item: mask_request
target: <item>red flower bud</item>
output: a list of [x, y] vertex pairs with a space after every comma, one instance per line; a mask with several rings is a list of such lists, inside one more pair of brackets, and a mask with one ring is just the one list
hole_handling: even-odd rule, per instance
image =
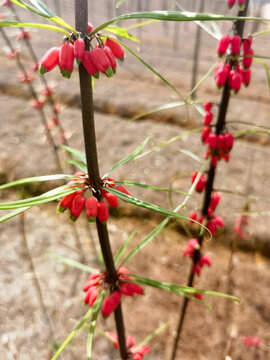
[[234, 5], [236, 0], [227, 0], [227, 5], [228, 3], [229, 8], [233, 7], [233, 5]]
[[110, 61], [105, 52], [103, 48], [96, 47], [98, 48], [94, 48], [90, 53], [90, 58], [95, 67], [101, 72], [106, 74], [106, 76], [111, 77], [112, 77], [114, 73], [113, 72]]
[[133, 196], [131, 194], [127, 189], [120, 185], [119, 184], [116, 188], [116, 190], [130, 196]]
[[243, 39], [243, 43], [242, 43], [244, 55], [246, 54], [251, 47], [252, 43], [252, 37], [250, 36], [247, 38]]
[[213, 133], [210, 133], [207, 139], [207, 143], [208, 143], [210, 148], [212, 149], [217, 148], [217, 135]]
[[229, 64], [228, 64], [220, 63], [215, 70], [215, 75], [214, 75], [216, 83], [216, 84], [218, 87], [222, 87], [225, 83], [229, 75], [230, 69], [230, 68]]
[[79, 65], [84, 54], [85, 48], [85, 44], [83, 40], [84, 39], [77, 39], [74, 44], [74, 56], [76, 60], [78, 65]]
[[234, 140], [234, 136], [230, 133], [226, 133], [225, 135], [224, 133], [223, 147], [223, 151], [226, 153], [230, 151], [233, 146]]
[[232, 55], [238, 56], [240, 53], [241, 41], [241, 37], [237, 35], [234, 35], [231, 39], [231, 51]]
[[107, 46], [106, 45], [103, 49], [110, 62], [111, 66], [112, 69], [115, 74], [116, 72], [116, 66], [117, 66], [114, 54], [113, 53], [109, 47]]
[[89, 51], [85, 51], [82, 58], [82, 63], [85, 68], [89, 74], [89, 75], [93, 76], [98, 79], [99, 77], [99, 72], [93, 63], [91, 59], [91, 56]]
[[70, 209], [70, 220], [75, 222], [80, 215], [84, 208], [85, 204], [85, 199], [83, 195], [81, 194], [76, 194], [76, 195], [73, 200]]
[[73, 44], [69, 43], [70, 42], [65, 42], [65, 43], [61, 45], [59, 53], [59, 66], [61, 73], [64, 76], [62, 77], [70, 78], [72, 71], [73, 73], [74, 53], [74, 48]]
[[242, 81], [242, 76], [239, 72], [235, 70], [231, 70], [230, 72], [229, 79], [229, 87], [234, 90], [235, 94], [236, 93], [240, 90]]
[[94, 222], [97, 216], [97, 212], [98, 202], [97, 198], [93, 196], [92, 196], [88, 198], [87, 199], [85, 204], [87, 216], [89, 222]]
[[206, 112], [204, 116], [204, 118], [203, 125], [208, 126], [210, 125], [213, 118], [213, 114], [210, 112]]
[[70, 208], [73, 200], [76, 195], [76, 192], [73, 193], [63, 197], [60, 202], [58, 206], [58, 207], [57, 211], [62, 213], [63, 212], [67, 209]]
[[88, 33], [90, 34], [91, 33], [93, 29], [93, 25], [90, 23], [88, 23]]
[[49, 49], [45, 55], [44, 55], [39, 64], [39, 73], [42, 74], [52, 70], [55, 66], [59, 64], [59, 50], [61, 50], [57, 47], [52, 47], [54, 48]]
[[[198, 215], [195, 211], [191, 211], [189, 215], [189, 218], [192, 220], [196, 220]], [[189, 222], [193, 223], [193, 221], [191, 221]]]
[[211, 129], [207, 127], [205, 128], [203, 128], [201, 134], [201, 138], [204, 144], [205, 143], [206, 143], [208, 139], [209, 134], [211, 133]]
[[124, 59], [124, 50], [122, 46], [115, 41], [111, 39], [107, 38], [105, 42], [105, 46], [108, 46], [111, 50], [114, 56], [119, 59], [122, 60]]
[[108, 204], [106, 202], [102, 201], [97, 203], [97, 215], [100, 221], [102, 222], [106, 222], [108, 219], [109, 215]]
[[227, 35], [223, 35], [219, 41], [217, 51], [219, 56], [221, 56], [225, 54], [227, 50], [230, 43], [230, 37]]
[[251, 70], [250, 68], [245, 71], [243, 69], [241, 72], [242, 77], [242, 81], [245, 86], [248, 86], [250, 82], [251, 78]]
[[216, 167], [218, 160], [218, 156], [212, 156], [211, 161], [211, 165], [214, 167]]
[[108, 317], [118, 306], [121, 299], [121, 295], [118, 291], [114, 291], [112, 295], [107, 297], [104, 301], [102, 309], [102, 313], [104, 317]]
[[105, 198], [111, 207], [117, 207], [118, 205], [118, 200], [117, 196], [108, 192], [105, 192], [104, 195]]
[[208, 102], [204, 104], [204, 108], [205, 112], [210, 112], [210, 111], [212, 107], [212, 103], [210, 102]]
[[243, 65], [244, 69], [247, 69], [252, 65], [254, 52], [252, 49], [248, 49], [245, 54], [245, 55], [243, 59]]
[[215, 192], [212, 196], [210, 202], [210, 209], [211, 207], [212, 211], [216, 211], [215, 210], [219, 203], [221, 198], [221, 193], [217, 192]]

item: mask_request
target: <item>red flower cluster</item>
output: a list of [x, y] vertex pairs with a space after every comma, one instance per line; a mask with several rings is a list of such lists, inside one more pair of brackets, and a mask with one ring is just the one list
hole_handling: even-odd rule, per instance
[[16, 36], [17, 39], [20, 40], [27, 39], [31, 39], [31, 37], [30, 33], [26, 30], [24, 30], [24, 29], [20, 31]]
[[[208, 149], [205, 155], [206, 160], [211, 155], [211, 162], [213, 167], [216, 167], [218, 161], [222, 159], [228, 162], [230, 157], [229, 153], [233, 147], [234, 139], [233, 134], [229, 133], [217, 135], [211, 131], [211, 121], [207, 120], [214, 117], [211, 112], [211, 108], [212, 104], [207, 102], [204, 106], [205, 111], [204, 122], [205, 127], [202, 130], [201, 134], [201, 138], [204, 144], [208, 144]], [[210, 113], [213, 116], [209, 116]]]
[[[208, 211], [208, 220], [205, 225], [212, 234], [214, 236], [216, 232], [218, 227], [223, 227], [224, 223], [222, 217], [214, 215], [214, 212], [221, 198], [221, 194], [217, 192], [212, 194]], [[197, 221], [202, 224], [203, 220], [203, 216], [201, 216], [197, 213], [195, 211], [191, 211], [189, 215], [190, 219]], [[184, 253], [183, 256], [185, 256]]]
[[[252, 64], [254, 52], [251, 47], [252, 43], [252, 37], [245, 38], [242, 40], [240, 36], [237, 35], [230, 37], [227, 35], [223, 35], [220, 40], [218, 46], [217, 51], [219, 56], [222, 56], [226, 54], [230, 45], [230, 52], [225, 61], [218, 64], [215, 70], [215, 74], [214, 75], [217, 87], [221, 88], [226, 82], [228, 79], [228, 84], [231, 89], [236, 93], [240, 90], [242, 82], [246, 86], [248, 86], [250, 82], [251, 76], [251, 70], [250, 68]], [[241, 56], [241, 47], [243, 51]]]
[[194, 254], [195, 250], [199, 250], [200, 248], [200, 246], [197, 239], [193, 238], [188, 240], [188, 245], [184, 247], [182, 251], [182, 255], [183, 257], [190, 256], [192, 258]]
[[25, 73], [21, 72], [18, 75], [19, 80], [23, 83], [31, 83], [34, 79], [34, 75], [30, 72]]
[[[240, 10], [243, 10], [245, 6], [246, 0], [237, 0], [238, 5]], [[236, 2], [236, 0], [227, 0], [228, 7], [231, 8], [233, 7]]]
[[[128, 276], [129, 272], [125, 267], [121, 267], [117, 272], [117, 280], [115, 283], [115, 290], [104, 300], [102, 308], [102, 313], [105, 318], [109, 316], [112, 312], [116, 310], [121, 300], [121, 295], [132, 296], [136, 294], [141, 295], [144, 293], [143, 288], [139, 285], [133, 282], [133, 277]], [[109, 284], [106, 272], [104, 271], [100, 271], [91, 274], [88, 281], [85, 285], [83, 289], [86, 293], [84, 298], [84, 302], [89, 304], [90, 308], [94, 304], [101, 290], [104, 289], [109, 288], [111, 284]]]
[[243, 239], [245, 239], [244, 228], [244, 227], [248, 225], [248, 217], [245, 215], [240, 214], [237, 218], [236, 217], [234, 229], [237, 234]]
[[[204, 190], [207, 180], [206, 176], [203, 174], [200, 176], [195, 188], [197, 192], [201, 193]], [[193, 184], [198, 174], [198, 172], [192, 172], [191, 175], [191, 180], [192, 184]]]
[[246, 337], [242, 337], [242, 340], [243, 344], [247, 346], [248, 347], [252, 347], [260, 345], [260, 338], [255, 336], [244, 336]]
[[[71, 187], [80, 187], [82, 188], [73, 193], [63, 197], [59, 204], [58, 208], [58, 212], [63, 212], [67, 209], [71, 210], [70, 211], [70, 219], [75, 222], [78, 218], [82, 212], [85, 207], [86, 211], [88, 222], [95, 222], [97, 217], [102, 222], [107, 222], [109, 215], [109, 209], [108, 204], [112, 207], [118, 207], [118, 200], [117, 196], [108, 192], [105, 188], [108, 187], [115, 187], [114, 180], [111, 178], [105, 179], [103, 183], [103, 188], [101, 189], [102, 195], [102, 199], [99, 201], [92, 193], [95, 193], [91, 191], [91, 196], [86, 199], [84, 196], [84, 194], [90, 187], [88, 183], [88, 179], [86, 175], [82, 172], [78, 172], [74, 174], [77, 177], [81, 177], [81, 179], [73, 179], [67, 184], [71, 184]], [[115, 189], [126, 194], [131, 195], [123, 186], [119, 185]], [[103, 201], [103, 197], [107, 202]]]
[[[43, 57], [40, 62], [39, 69], [39, 74], [43, 74], [54, 69], [58, 64], [61, 74], [68, 79], [73, 71], [74, 58], [79, 65], [81, 62], [90, 75], [98, 78], [100, 72], [105, 74], [108, 77], [112, 77], [116, 71], [116, 62], [115, 57], [122, 60], [124, 57], [124, 51], [121, 45], [114, 40], [108, 39], [103, 43], [99, 37], [98, 40], [98, 45], [90, 51], [85, 51], [85, 41], [81, 38], [77, 38], [76, 40], [66, 41], [59, 47], [54, 47], [48, 50], [48, 51]], [[88, 31], [91, 32], [93, 28], [89, 23]]]
[[[188, 245], [183, 248], [182, 252], [182, 256], [184, 257], [188, 256], [192, 259], [194, 260], [196, 259], [196, 263], [194, 263], [193, 268], [193, 272], [199, 276], [200, 274], [201, 268], [205, 265], [211, 266], [211, 261], [209, 257], [210, 256], [205, 255], [201, 256], [200, 251], [200, 246], [197, 239], [193, 238], [188, 240]], [[193, 295], [198, 298], [201, 298], [201, 296], [195, 296], [197, 294], [191, 294]], [[199, 257], [198, 261], [196, 258]]]
[[[142, 360], [145, 354], [149, 353], [150, 351], [150, 347], [146, 345], [143, 345], [139, 347], [140, 348], [135, 347], [135, 338], [132, 336], [128, 336], [126, 339], [126, 345], [128, 353], [132, 358], [134, 360]], [[108, 336], [113, 343], [114, 346], [117, 350], [119, 347], [118, 341], [118, 337], [115, 333], [109, 332], [107, 332]]]

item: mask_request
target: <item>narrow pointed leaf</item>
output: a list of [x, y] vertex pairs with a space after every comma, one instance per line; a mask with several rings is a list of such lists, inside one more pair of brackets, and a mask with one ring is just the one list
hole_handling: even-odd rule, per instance
[[59, 27], [51, 25], [46, 24], [32, 23], [18, 22], [14, 21], [10, 21], [0, 20], [0, 27], [28, 27], [41, 28], [56, 31], [64, 34], [68, 36], [69, 36], [69, 33], [65, 30]]
[[51, 359], [52, 360], [56, 360], [58, 357], [66, 347], [72, 340], [76, 335], [78, 332], [90, 317], [94, 309], [90, 308], [85, 315], [84, 315], [75, 328], [68, 336], [65, 340], [61, 345], [57, 351], [53, 356]]
[[128, 30], [130, 30], [144, 26], [153, 24], [154, 23], [160, 22], [160, 20], [147, 20], [149, 21], [142, 22], [135, 24], [132, 25], [126, 28]]
[[102, 300], [106, 292], [105, 290], [101, 291], [96, 300], [93, 306], [93, 313], [92, 318], [90, 324], [88, 339], [87, 344], [87, 359], [90, 360], [92, 359], [92, 347], [94, 334], [96, 326], [96, 323]]
[[97, 272], [97, 269], [95, 269], [80, 263], [76, 261], [59, 255], [50, 253], [45, 256], [47, 256], [53, 258], [60, 261], [61, 262], [69, 266], [74, 267], [80, 270], [91, 273]]
[[108, 38], [109, 38], [118, 43], [130, 53], [139, 61], [152, 72], [163, 82], [169, 87], [182, 99], [183, 99], [182, 95], [179, 92], [172, 84], [168, 81], [158, 72], [147, 63], [132, 50], [126, 45], [122, 42], [117, 39], [111, 38], [108, 36], [105, 37]]
[[0, 218], [0, 223], [1, 223], [22, 213], [30, 208], [31, 207], [26, 207], [18, 209], [17, 209], [13, 211], [12, 211], [5, 215], [1, 217]]
[[63, 149], [68, 152], [73, 156], [76, 158], [77, 158], [86, 165], [86, 155], [82, 152], [79, 151], [79, 150], [66, 146], [62, 146], [62, 150]]
[[55, 17], [58, 16], [54, 13], [52, 9], [51, 9], [41, 1], [39, 0], [29, 0], [29, 2], [33, 5], [40, 11], [45, 15], [49, 17]]
[[134, 230], [128, 237], [120, 248], [115, 256], [114, 261], [115, 264], [117, 264], [117, 263], [124, 254], [126, 250], [128, 245], [133, 238], [136, 233], [136, 230]]
[[147, 137], [131, 154], [127, 156], [111, 167], [108, 171], [108, 172], [103, 176], [106, 177], [114, 170], [120, 166], [132, 160], [141, 152], [148, 142], [150, 138], [151, 137]]
[[157, 112], [173, 108], [182, 106], [191, 105], [189, 104], [188, 104], [184, 101], [179, 101], [181, 102], [176, 102], [164, 104], [149, 110], [141, 113], [133, 117], [131, 120], [136, 120], [150, 115]]
[[36, 183], [48, 181], [59, 180], [69, 179], [74, 178], [74, 176], [65, 174], [58, 174], [54, 175], [50, 175], [34, 177], [26, 178], [22, 179], [7, 183], [7, 184], [0, 185], [0, 190], [6, 189], [11, 187], [23, 185], [31, 183]]
[[253, 20], [266, 21], [270, 21], [268, 18], [250, 17], [225, 16], [224, 15], [203, 13], [190, 12], [186, 11], [185, 12], [173, 11], [146, 11], [144, 12], [137, 12], [126, 14], [121, 15], [110, 20], [94, 29], [92, 33], [96, 33], [100, 31], [111, 24], [115, 22], [132, 19], [151, 19], [167, 21], [226, 21], [224, 20], [231, 21], [243, 20], [248, 21]]
[[136, 282], [142, 285], [145, 285], [158, 288], [164, 290], [176, 293], [180, 295], [196, 294], [200, 294], [218, 296], [230, 299], [238, 303], [239, 303], [239, 299], [235, 296], [234, 296], [227, 294], [214, 291], [204, 290], [191, 287], [183, 286], [170, 283], [157, 281], [150, 279], [131, 274], [130, 276], [132, 276]]
[[[175, 189], [161, 188], [144, 184], [136, 183], [137, 182], [125, 181], [114, 181], [115, 184], [120, 184], [134, 186], [142, 188], [145, 188], [158, 191], [167, 192], [172, 192], [181, 194], [185, 195], [189, 195], [188, 193], [180, 190]], [[194, 154], [193, 154], [194, 156], [196, 155]]]
[[104, 29], [105, 30], [112, 33], [124, 38], [131, 40], [135, 42], [140, 43], [140, 40], [134, 36], [130, 34], [129, 33], [126, 28], [116, 27], [111, 27], [111, 26]]
[[83, 162], [75, 160], [67, 160], [67, 163], [70, 164], [74, 165], [75, 166], [80, 170], [85, 173], [89, 172], [88, 171], [87, 166]]
[[56, 200], [72, 193], [80, 189], [79, 187], [74, 188], [70, 188], [70, 186], [66, 185], [62, 186], [54, 189], [39, 196], [31, 198], [5, 203], [0, 204], [0, 210], [6, 210], [19, 208], [28, 206], [32, 206], [49, 202], [55, 200]]

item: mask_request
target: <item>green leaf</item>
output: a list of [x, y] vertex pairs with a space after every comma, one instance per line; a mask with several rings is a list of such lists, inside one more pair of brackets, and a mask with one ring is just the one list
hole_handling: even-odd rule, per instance
[[[56, 23], [61, 26], [62, 26], [71, 31], [77, 34], [76, 30], [62, 19], [55, 14], [55, 13], [39, 0], [40, 1], [30, 0], [29, 0], [31, 3], [36, 5], [37, 7], [29, 5], [25, 1], [21, 0], [11, 0], [14, 4], [32, 12], [49, 20]], [[68, 35], [69, 37], [69, 33], [65, 31], [64, 33]]]
[[136, 230], [134, 230], [128, 237], [120, 248], [115, 256], [114, 261], [115, 264], [117, 264], [117, 263], [125, 252], [127, 248], [128, 245], [133, 238], [136, 232]]
[[136, 159], [138, 159], [146, 155], [147, 155], [152, 152], [160, 149], [161, 148], [166, 146], [174, 142], [192, 134], [197, 132], [201, 131], [203, 127], [199, 127], [192, 130], [187, 131], [182, 134], [175, 136], [165, 142], [162, 143], [155, 146], [151, 149], [137, 156]]
[[149, 335], [142, 341], [137, 345], [135, 350], [134, 352], [142, 346], [147, 345], [154, 337], [158, 335], [163, 331], [166, 329], [169, 324], [169, 322], [166, 322], [168, 323], [163, 324], [157, 329], [152, 333]]
[[[215, 63], [207, 72], [198, 82], [190, 92], [188, 96], [189, 98], [204, 82], [214, 71], [217, 65], [217, 62], [215, 62]], [[196, 104], [194, 101], [192, 104]], [[187, 99], [186, 101], [188, 101]]]
[[147, 20], [149, 21], [142, 22], [135, 24], [132, 25], [126, 28], [127, 30], [131, 30], [137, 28], [147, 25], [150, 25], [151, 24], [160, 22], [160, 20]]
[[[153, 190], [165, 192], [172, 192], [181, 194], [185, 195], [189, 195], [188, 193], [180, 190], [175, 189], [161, 188], [144, 184], [134, 182], [130, 181], [114, 181], [115, 184], [119, 184], [135, 186], [137, 187], [150, 189]], [[197, 155], [193, 154], [195, 158], [195, 156]]]
[[[202, 162], [201, 158], [197, 156], [197, 155], [190, 151], [186, 149], [179, 149], [179, 153], [180, 152], [188, 156], [196, 161], [200, 163], [202, 163]], [[173, 190], [170, 191], [173, 192]]]
[[93, 309], [94, 308], [90, 308], [85, 315], [84, 315], [75, 328], [68, 336], [65, 340], [61, 345], [57, 351], [53, 356], [51, 359], [52, 360], [56, 360], [58, 357], [66, 347], [72, 340], [76, 335], [81, 328], [90, 317], [92, 313]]
[[131, 40], [135, 42], [140, 43], [140, 40], [134, 36], [128, 33], [127, 29], [126, 28], [116, 27], [111, 27], [111, 26], [104, 29], [105, 30], [112, 33], [124, 38]]
[[118, 0], [117, 5], [116, 3], [116, 8], [120, 8], [120, 6], [127, 0]]
[[26, 207], [18, 209], [17, 209], [13, 211], [12, 211], [5, 215], [0, 218], [0, 223], [1, 223], [5, 221], [22, 213], [30, 208], [31, 207]]
[[160, 111], [169, 109], [181, 106], [185, 106], [188, 104], [184, 101], [182, 101], [178, 102], [168, 103], [154, 108], [147, 111], [141, 113], [133, 117], [131, 120], [136, 120], [150, 115], [153, 113], [159, 112]]
[[26, 178], [22, 179], [7, 183], [7, 184], [0, 185], [0, 190], [6, 189], [11, 187], [23, 185], [31, 183], [37, 183], [47, 181], [60, 180], [67, 179], [71, 179], [75, 177], [73, 175], [61, 174], [57, 174], [55, 175], [49, 175], [34, 177]]
[[76, 158], [77, 158], [86, 165], [86, 155], [82, 152], [79, 151], [79, 150], [66, 146], [62, 146], [62, 150], [63, 149], [68, 152], [73, 156]]
[[110, 168], [104, 176], [105, 177], [106, 177], [114, 170], [120, 166], [132, 160], [141, 152], [148, 142], [150, 138], [151, 137], [147, 137], [132, 153], [121, 160]]
[[186, 12], [170, 11], [147, 11], [143, 12], [137, 12], [126, 14], [121, 15], [110, 20], [103, 24], [102, 24], [92, 31], [92, 34], [96, 33], [107, 27], [111, 24], [115, 22], [132, 19], [140, 19], [142, 18], [147, 19], [151, 19], [167, 21], [225, 21], [223, 20], [230, 21], [244, 20], [247, 21], [253, 20], [266, 21], [270, 21], [270, 19], [265, 18], [253, 17], [247, 17], [225, 16], [217, 14], [200, 13], [192, 12], [184, 11]]
[[66, 162], [69, 164], [71, 164], [75, 166], [80, 170], [85, 173], [89, 172], [88, 171], [87, 167], [84, 162], [73, 160], [67, 160]]
[[93, 313], [92, 318], [90, 324], [88, 339], [87, 344], [87, 359], [90, 360], [92, 359], [92, 354], [91, 356], [92, 351], [92, 347], [94, 334], [96, 326], [97, 317], [99, 312], [101, 303], [106, 291], [102, 290], [104, 291], [101, 291], [96, 300], [93, 306]]
[[185, 295], [192, 294], [200, 294], [218, 296], [230, 299], [236, 302], [237, 303], [239, 303], [239, 299], [235, 296], [223, 293], [212, 291], [199, 289], [185, 286], [177, 285], [170, 283], [157, 281], [150, 279], [131, 274], [130, 276], [132, 276], [136, 282], [142, 285], [145, 285], [158, 288], [164, 290], [176, 293], [177, 294], [187, 296]]
[[163, 82], [169, 87], [182, 99], [184, 98], [182, 96], [175, 87], [169, 82], [158, 72], [147, 63], [141, 58], [133, 51], [126, 45], [122, 42], [117, 39], [107, 36], [105, 37], [109, 38], [118, 43], [130, 53], [139, 61], [152, 72]]
[[[121, 266], [125, 264], [128, 260], [136, 254], [144, 247], [154, 239], [164, 228], [168, 223], [172, 217], [173, 216], [169, 216], [166, 218], [152, 231], [138, 244], [137, 244], [135, 248], [131, 250], [127, 256], [124, 259], [121, 264]], [[174, 210], [176, 212], [185, 207], [188, 200], [192, 194], [195, 189], [197, 183], [199, 179], [200, 175], [204, 170], [206, 167], [208, 163], [208, 161], [204, 161], [206, 162], [202, 165], [194, 182], [191, 186], [189, 190], [188, 194], [182, 202], [182, 203], [177, 206]]]
[[80, 263], [76, 261], [56, 254], [49, 253], [45, 255], [52, 258], [53, 258], [69, 266], [74, 267], [80, 270], [91, 273], [97, 272], [98, 270], [85, 265]]
[[20, 22], [12, 21], [8, 21], [0, 20], [0, 27], [30, 27], [47, 29], [59, 32], [69, 36], [69, 33], [65, 30], [59, 27], [51, 25], [46, 24], [30, 23]]
[[267, 80], [269, 92], [270, 92], [270, 76], [269, 69], [266, 63], [262, 61], [255, 59], [254, 58], [254, 62], [261, 64], [264, 68], [266, 73]]
[[56, 200], [72, 193], [80, 189], [79, 187], [74, 188], [70, 188], [70, 185], [65, 185], [54, 189], [39, 196], [31, 198], [16, 201], [7, 203], [4, 203], [0, 204], [0, 210], [6, 210], [19, 208], [29, 206], [31, 207], [35, 205], [46, 203], [51, 201]]

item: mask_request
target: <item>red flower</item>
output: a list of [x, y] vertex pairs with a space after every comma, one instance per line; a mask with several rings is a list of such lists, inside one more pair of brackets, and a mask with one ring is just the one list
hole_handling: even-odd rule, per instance
[[72, 202], [70, 209], [70, 221], [71, 219], [74, 223], [77, 220], [84, 208], [85, 204], [85, 199], [83, 195], [81, 194], [76, 194]]
[[88, 198], [87, 199], [85, 204], [87, 215], [87, 217], [89, 222], [93, 222], [95, 221], [98, 214], [98, 201], [96, 197], [92, 196]]
[[124, 50], [122, 46], [115, 41], [111, 39], [107, 38], [105, 41], [105, 46], [109, 47], [111, 50], [114, 56], [119, 59], [122, 60], [124, 59]]
[[231, 37], [231, 51], [232, 55], [237, 56], [240, 54], [241, 41], [241, 37], [239, 35], [235, 35]]
[[90, 75], [96, 77], [94, 78], [99, 78], [99, 72], [93, 63], [91, 59], [90, 53], [89, 51], [85, 51], [82, 58], [82, 63], [85, 68], [89, 74]]
[[70, 78], [72, 71], [73, 73], [74, 53], [74, 48], [73, 44], [69, 43], [70, 42], [65, 42], [65, 43], [61, 45], [59, 53], [59, 65], [60, 71], [63, 76], [63, 77]]
[[84, 39], [77, 39], [74, 44], [74, 56], [76, 60], [78, 65], [79, 65], [81, 61], [85, 51], [85, 44], [83, 40]]
[[244, 336], [246, 337], [242, 337], [242, 340], [243, 344], [247, 346], [248, 347], [258, 346], [260, 343], [260, 338], [255, 336], [251, 337], [253, 336]]
[[92, 50], [89, 55], [92, 62], [97, 69], [99, 71], [105, 74], [109, 77], [112, 77], [114, 73], [112, 69], [111, 64], [109, 59], [104, 51], [104, 49], [102, 48], [97, 47]]
[[45, 55], [44, 55], [39, 64], [39, 72], [40, 74], [44, 74], [49, 71], [50, 71], [59, 64], [59, 50], [61, 50], [57, 47], [52, 47], [54, 48], [49, 49]]
[[97, 215], [100, 221], [102, 222], [106, 222], [108, 220], [109, 214], [108, 204], [106, 202], [102, 201], [97, 203]]
[[225, 54], [227, 50], [230, 43], [230, 37], [227, 35], [223, 35], [220, 39], [218, 45], [217, 51], [219, 56], [221, 56]]

